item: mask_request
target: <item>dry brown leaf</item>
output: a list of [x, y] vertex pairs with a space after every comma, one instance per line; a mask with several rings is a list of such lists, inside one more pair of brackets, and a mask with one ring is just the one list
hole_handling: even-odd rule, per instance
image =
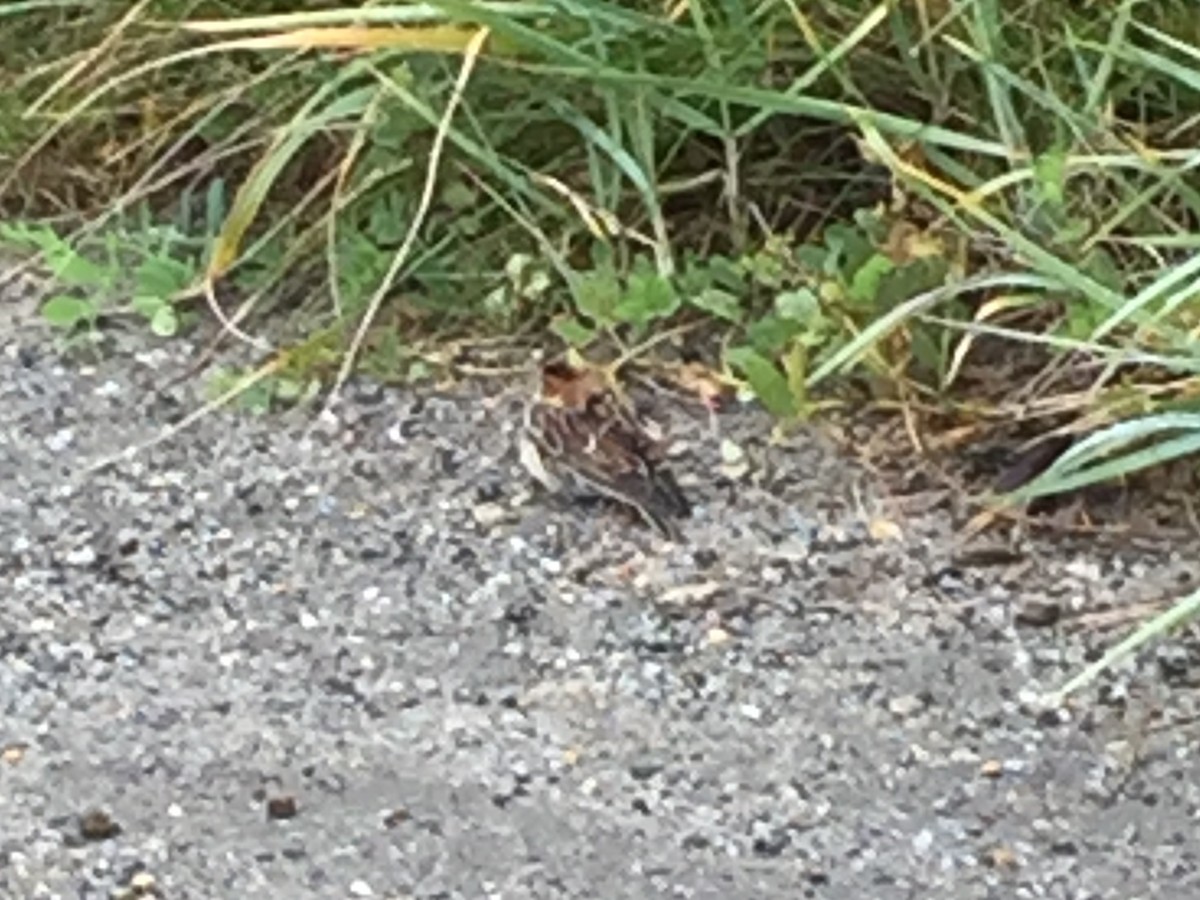
[[923, 230], [913, 223], [904, 219], [898, 219], [891, 224], [888, 234], [880, 250], [898, 267], [918, 259], [943, 256], [947, 253], [944, 241], [937, 235], [927, 230]]
[[696, 395], [708, 409], [718, 409], [725, 397], [729, 395], [733, 389], [720, 373], [699, 362], [691, 362], [680, 365], [674, 372], [672, 378], [677, 385], [687, 392]]

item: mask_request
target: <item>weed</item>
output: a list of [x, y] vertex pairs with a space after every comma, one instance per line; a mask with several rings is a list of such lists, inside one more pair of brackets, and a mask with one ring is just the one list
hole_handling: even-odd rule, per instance
[[201, 264], [194, 240], [170, 227], [161, 228], [145, 225], [135, 230], [110, 230], [78, 245], [67, 240], [49, 226], [36, 223], [0, 223], [0, 243], [15, 250], [36, 253], [55, 289], [40, 307], [45, 321], [66, 335], [87, 335], [101, 319], [127, 315], [142, 319], [153, 334], [168, 338], [179, 332], [185, 317], [178, 302], [197, 282]]

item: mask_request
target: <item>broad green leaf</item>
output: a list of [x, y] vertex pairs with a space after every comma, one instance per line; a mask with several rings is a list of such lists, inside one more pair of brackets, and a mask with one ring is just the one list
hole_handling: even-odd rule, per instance
[[769, 288], [779, 288], [785, 283], [786, 275], [784, 263], [779, 254], [764, 250], [742, 258], [739, 262], [739, 267], [753, 283]]
[[71, 329], [83, 322], [93, 320], [97, 313], [96, 307], [89, 301], [80, 299], [69, 295], [55, 295], [47, 300], [41, 309], [41, 313], [47, 322], [53, 326], [65, 329]]
[[373, 240], [382, 246], [392, 246], [398, 244], [403, 238], [407, 229], [409, 216], [404, 204], [397, 193], [390, 192], [381, 195], [370, 204], [368, 216], [367, 230]]
[[713, 255], [703, 260], [703, 270], [713, 285], [735, 292], [740, 292], [744, 290], [745, 284], [744, 274], [738, 264], [727, 257], [720, 255]]
[[667, 278], [653, 271], [633, 272], [629, 277], [627, 289], [614, 310], [614, 315], [619, 321], [640, 325], [645, 325], [654, 320], [668, 317], [680, 307], [681, 300], [672, 282]]
[[944, 285], [948, 270], [948, 265], [944, 258], [937, 257], [922, 257], [885, 273], [876, 288], [874, 299], [875, 308], [879, 310], [889, 309], [917, 295]]
[[304, 388], [304, 383], [298, 379], [285, 377], [280, 377], [275, 381], [274, 388], [274, 392], [275, 396], [282, 400], [291, 401], [296, 399], [301, 396]]
[[67, 248], [58, 259], [48, 259], [54, 278], [73, 286], [97, 289], [108, 287], [113, 281], [114, 271], [94, 263], [72, 249]]
[[742, 312], [740, 300], [735, 294], [716, 288], [708, 288], [688, 295], [688, 300], [691, 305], [703, 311], [722, 319], [732, 322], [740, 321]]
[[169, 305], [165, 299], [157, 295], [151, 294], [141, 294], [135, 296], [131, 302], [131, 305], [136, 312], [147, 319], [152, 319], [164, 305]]
[[781, 317], [805, 324], [811, 324], [823, 318], [819, 299], [811, 288], [801, 288], [796, 290], [780, 293], [775, 299], [775, 310]]
[[159, 337], [172, 337], [179, 331], [179, 320], [175, 310], [169, 303], [163, 303], [151, 318], [149, 323], [152, 332]]
[[792, 417], [796, 411], [796, 400], [789, 387], [787, 378], [773, 362], [750, 347], [743, 346], [729, 349], [726, 354], [727, 362], [742, 373], [763, 406], [774, 415], [783, 418]]
[[809, 243], [802, 245], [795, 250], [795, 260], [812, 273], [826, 274], [826, 262], [830, 254], [827, 247]]
[[776, 355], [804, 330], [799, 322], [771, 314], [765, 316], [747, 327], [747, 336], [752, 346], [761, 353], [771, 356]]
[[880, 287], [885, 277], [894, 270], [895, 266], [887, 256], [877, 252], [870, 257], [859, 267], [855, 270], [849, 286], [849, 298], [858, 304], [867, 305], [874, 305], [879, 297]]
[[876, 253], [874, 243], [860, 228], [844, 223], [834, 223], [827, 228], [824, 237], [829, 252], [824, 262], [825, 275], [849, 277], [863, 267]]
[[584, 274], [578, 279], [575, 290], [575, 305], [580, 312], [600, 325], [609, 324], [614, 321], [615, 311], [621, 297], [621, 289], [615, 273], [606, 266]]
[[551, 330], [570, 345], [576, 347], [582, 347], [591, 342], [595, 335], [595, 331], [582, 323], [577, 318], [570, 316], [563, 316], [552, 321], [550, 325]]
[[239, 406], [254, 414], [263, 415], [270, 411], [273, 394], [272, 388], [268, 383], [260, 382], [250, 386], [237, 396], [237, 402]]

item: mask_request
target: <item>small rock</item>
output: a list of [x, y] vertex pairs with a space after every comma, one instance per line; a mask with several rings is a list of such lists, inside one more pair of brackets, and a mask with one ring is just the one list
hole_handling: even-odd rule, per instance
[[730, 633], [725, 629], [717, 626], [711, 628], [706, 632], [705, 641], [710, 646], [718, 646], [729, 641], [731, 637]]
[[116, 540], [118, 552], [125, 557], [136, 553], [140, 545], [140, 539], [138, 531], [134, 529], [126, 527], [121, 529], [117, 533]]
[[402, 807], [398, 807], [386, 813], [383, 819], [383, 823], [386, 828], [392, 829], [397, 827], [411, 819], [411, 813], [406, 809]]
[[298, 812], [298, 803], [293, 795], [279, 795], [268, 799], [266, 808], [268, 819], [273, 820], [283, 820], [290, 819], [296, 816]]
[[1187, 676], [1189, 668], [1189, 655], [1185, 647], [1177, 645], [1166, 645], [1158, 648], [1156, 652], [1156, 659], [1162, 677], [1167, 680], [1178, 680]]
[[1005, 869], [1009, 870], [1016, 869], [1019, 863], [1016, 853], [1009, 847], [1002, 845], [995, 845], [984, 850], [980, 857], [983, 864], [995, 869]]
[[132, 888], [136, 896], [145, 896], [153, 894], [157, 892], [157, 883], [155, 877], [150, 873], [143, 870], [135, 873], [131, 878], [129, 882], [129, 887]]
[[916, 714], [925, 708], [925, 701], [919, 696], [914, 694], [910, 694], [894, 698], [888, 702], [888, 709], [892, 714], [902, 718], [906, 718]]
[[477, 524], [486, 527], [492, 527], [506, 520], [510, 514], [510, 510], [499, 503], [487, 502], [476, 505], [472, 509], [472, 514]]
[[1031, 600], [1025, 602], [1015, 614], [1015, 620], [1017, 624], [1032, 627], [1049, 627], [1054, 625], [1060, 620], [1062, 613], [1062, 606], [1055, 601]]
[[753, 704], [748, 703], [740, 705], [740, 713], [747, 719], [756, 722], [761, 720], [763, 713], [760, 707]]
[[45, 446], [53, 453], [61, 453], [68, 449], [74, 439], [74, 431], [70, 428], [63, 428], [44, 440]]
[[674, 586], [664, 591], [660, 597], [660, 602], [664, 604], [677, 605], [699, 603], [706, 601], [722, 589], [723, 585], [719, 582], [711, 580], [707, 580], [699, 582], [689, 583]]
[[642, 781], [647, 780], [662, 771], [664, 767], [660, 761], [653, 759], [644, 759], [632, 763], [629, 767], [629, 773], [634, 779]]
[[739, 445], [728, 439], [722, 439], [720, 447], [721, 464], [720, 468], [721, 474], [733, 481], [741, 479], [749, 472], [750, 468], [744, 449]]
[[772, 858], [780, 856], [790, 844], [790, 837], [787, 831], [783, 829], [764, 829], [752, 840], [752, 851], [756, 856], [764, 858]]
[[65, 562], [69, 565], [74, 567], [85, 568], [94, 564], [98, 558], [95, 549], [89, 545], [84, 545], [68, 552], [65, 557]]
[[743, 448], [732, 440], [725, 438], [720, 442], [720, 454], [722, 463], [730, 465], [735, 465], [744, 461], [745, 457], [745, 452]]
[[1005, 767], [1002, 761], [994, 759], [989, 759], [982, 764], [980, 768], [980, 774], [984, 777], [993, 779], [998, 778], [1004, 773]]
[[903, 540], [904, 535], [899, 525], [892, 520], [877, 516], [871, 518], [867, 523], [868, 532], [872, 539], [877, 542], [899, 541]]
[[349, 886], [350, 894], [356, 897], [370, 897], [375, 895], [369, 883], [363, 880], [359, 879], [352, 882]]
[[79, 818], [79, 833], [84, 840], [96, 842], [110, 839], [115, 837], [121, 833], [120, 825], [107, 813], [102, 810], [96, 809], [87, 812]]

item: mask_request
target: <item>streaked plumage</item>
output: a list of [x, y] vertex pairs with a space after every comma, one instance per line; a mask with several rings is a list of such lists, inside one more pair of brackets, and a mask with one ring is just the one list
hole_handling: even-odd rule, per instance
[[624, 405], [597, 373], [573, 368], [561, 362], [543, 366], [539, 395], [527, 406], [520, 450], [522, 462], [530, 473], [548, 489], [578, 495], [601, 495], [636, 510], [646, 522], [669, 538], [678, 539], [679, 531], [674, 519], [687, 516], [691, 508], [671, 473], [664, 467], [664, 447], [650, 436], [633, 411]]

